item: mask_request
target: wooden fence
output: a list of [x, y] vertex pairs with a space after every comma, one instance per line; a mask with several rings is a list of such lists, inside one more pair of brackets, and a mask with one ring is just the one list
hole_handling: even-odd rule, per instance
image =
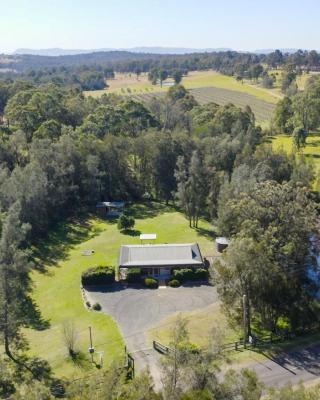
[[159, 342], [155, 341], [153, 341], [153, 347], [154, 349], [162, 354], [167, 355], [171, 352], [172, 352], [172, 349], [164, 345]]

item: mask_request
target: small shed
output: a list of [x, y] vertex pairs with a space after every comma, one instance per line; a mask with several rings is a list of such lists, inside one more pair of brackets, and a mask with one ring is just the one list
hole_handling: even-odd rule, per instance
[[218, 252], [221, 253], [228, 247], [229, 243], [229, 239], [228, 239], [225, 237], [217, 237], [215, 241], [216, 241], [216, 247]]
[[124, 210], [125, 202], [123, 201], [115, 201], [111, 202], [100, 202], [96, 204], [96, 208], [98, 213], [102, 216], [107, 217], [118, 217], [122, 215]]
[[142, 244], [142, 242], [151, 241], [155, 241], [157, 238], [157, 234], [151, 233], [153, 234], [140, 234], [140, 240]]

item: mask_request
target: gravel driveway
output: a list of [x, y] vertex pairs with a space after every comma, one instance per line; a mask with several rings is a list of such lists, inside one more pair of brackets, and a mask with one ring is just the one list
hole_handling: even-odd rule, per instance
[[125, 288], [118, 284], [110, 288], [106, 287], [102, 288], [90, 288], [87, 292], [87, 296], [94, 302], [98, 302], [102, 307], [102, 311], [112, 316], [119, 326], [125, 340], [128, 350], [133, 353], [137, 363], [138, 370], [148, 367], [155, 380], [159, 380], [159, 368], [156, 366], [158, 358], [157, 353], [151, 349], [147, 349], [146, 337], [145, 333], [153, 326], [172, 314], [200, 309], [218, 301], [217, 294], [215, 288], [209, 285], [187, 286], [176, 288], [170, 288], [148, 289], [140, 287], [136, 288], [131, 287]]

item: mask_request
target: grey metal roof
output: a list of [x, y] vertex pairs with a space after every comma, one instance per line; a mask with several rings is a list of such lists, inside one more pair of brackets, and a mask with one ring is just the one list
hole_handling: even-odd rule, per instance
[[218, 237], [215, 239], [216, 243], [224, 245], [229, 245], [230, 242], [228, 238], [224, 237]]
[[203, 262], [200, 250], [198, 244], [195, 243], [191, 244], [167, 244], [145, 245], [121, 245], [120, 252], [119, 266], [128, 268], [129, 267], [160, 266], [201, 266]]
[[115, 201], [113, 202], [100, 202], [96, 204], [96, 207], [99, 208], [110, 207], [119, 208], [123, 208], [125, 204], [125, 202], [123, 201]]
[[157, 234], [140, 234], [140, 240], [156, 240], [157, 238]]

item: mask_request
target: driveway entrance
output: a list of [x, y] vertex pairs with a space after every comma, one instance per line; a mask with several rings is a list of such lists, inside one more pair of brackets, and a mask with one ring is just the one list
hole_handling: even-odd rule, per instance
[[154, 351], [147, 349], [146, 332], [152, 327], [169, 316], [181, 312], [185, 312], [203, 308], [218, 301], [218, 297], [215, 288], [210, 285], [204, 285], [174, 288], [167, 288], [163, 290], [156, 289], [134, 288], [125, 288], [119, 284], [111, 288], [106, 287], [98, 289], [91, 289], [86, 292], [92, 303], [97, 302], [102, 306], [102, 311], [112, 316], [119, 326], [129, 351], [135, 355], [138, 369], [142, 369], [149, 367], [150, 371], [155, 379], [158, 380], [159, 369], [157, 367], [158, 356]]

